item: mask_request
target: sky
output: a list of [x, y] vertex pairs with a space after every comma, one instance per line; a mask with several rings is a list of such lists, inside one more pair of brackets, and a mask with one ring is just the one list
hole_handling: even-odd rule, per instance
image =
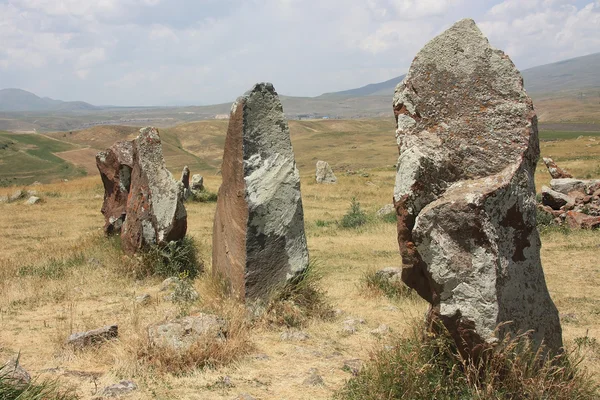
[[0, 88], [22, 88], [38, 95], [64, 100], [80, 100], [99, 105], [205, 105], [232, 101], [257, 82], [271, 81], [280, 95], [315, 96], [323, 93], [349, 89], [390, 79], [407, 71], [414, 56], [425, 43], [462, 18], [473, 18], [494, 46], [505, 51], [521, 69], [593, 53], [600, 52], [600, 0], [90, 0], [0, 0]]

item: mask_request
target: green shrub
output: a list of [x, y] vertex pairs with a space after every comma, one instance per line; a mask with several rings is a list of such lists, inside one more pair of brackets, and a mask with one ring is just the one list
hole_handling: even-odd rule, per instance
[[553, 215], [551, 213], [547, 212], [546, 211], [539, 208], [537, 208], [537, 216], [536, 214], [537, 224], [538, 228], [541, 228], [556, 225], [555, 219]]
[[397, 224], [397, 220], [398, 222], [396, 211], [393, 211], [382, 216], [382, 218], [384, 222], [389, 223]]
[[191, 192], [190, 196], [187, 201], [194, 202], [199, 202], [203, 203], [210, 202], [216, 202], [218, 197], [216, 193], [213, 193], [206, 190], [201, 190], [203, 191], [197, 191]]
[[410, 288], [401, 281], [393, 281], [379, 274], [375, 271], [369, 271], [363, 275], [363, 282], [367, 289], [376, 291], [391, 299], [414, 298], [420, 298], [413, 289]]
[[315, 221], [315, 225], [318, 227], [325, 227], [336, 224], [335, 223], [335, 221], [330, 221], [320, 220], [320, 219]]
[[58, 381], [52, 380], [37, 382], [34, 380], [27, 384], [19, 384], [15, 385], [14, 381], [8, 378], [7, 374], [0, 370], [0, 399], [5, 400], [74, 400], [79, 398], [73, 390], [61, 388]]
[[529, 399], [562, 400], [573, 399], [590, 400], [600, 398], [600, 388], [586, 372], [578, 368], [580, 360], [574, 360], [572, 354], [564, 353], [553, 358], [545, 358], [540, 351], [534, 352], [526, 335], [511, 339], [505, 339], [485, 353], [477, 362], [462, 357], [457, 350], [453, 340], [447, 332], [438, 336], [423, 336], [420, 329], [410, 338], [398, 339], [393, 347], [376, 352], [370, 361], [356, 377], [351, 379], [335, 396], [339, 399], [358, 400], [403, 399], [444, 400], [465, 399], [498, 400]]
[[278, 325], [290, 327], [299, 327], [305, 325], [310, 319], [315, 318], [326, 319], [332, 316], [333, 311], [326, 298], [325, 292], [320, 288], [319, 283], [322, 277], [316, 269], [315, 263], [311, 262], [303, 272], [282, 286], [274, 290], [271, 294], [267, 304], [265, 316], [268, 323]]
[[193, 239], [187, 236], [178, 241], [173, 241], [164, 246], [153, 246], [141, 253], [141, 269], [139, 272], [142, 276], [155, 275], [165, 277], [178, 276], [184, 272], [189, 279], [194, 279], [203, 269], [203, 264], [198, 255], [198, 249]]
[[345, 228], [356, 228], [361, 226], [367, 223], [367, 217], [366, 213], [362, 210], [359, 202], [358, 202], [354, 196], [351, 201], [350, 207], [346, 214], [342, 218], [340, 225]]

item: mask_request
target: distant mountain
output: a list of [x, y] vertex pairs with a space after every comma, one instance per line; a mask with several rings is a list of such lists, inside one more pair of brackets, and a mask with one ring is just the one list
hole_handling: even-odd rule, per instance
[[[557, 92], [596, 88], [600, 88], [600, 52], [589, 55], [531, 68], [522, 71], [526, 90], [532, 95], [548, 94]], [[396, 85], [404, 79], [405, 75], [401, 75], [384, 82], [371, 84], [359, 88], [324, 94], [318, 97], [352, 97], [385, 95], [392, 98]]]
[[330, 93], [326, 93], [318, 97], [330, 97], [335, 96], [352, 97], [365, 96], [384, 95], [388, 95], [391, 87], [391, 93], [393, 94], [395, 86], [399, 83], [404, 79], [405, 75], [401, 75], [384, 82], [371, 84], [359, 88], [336, 92]]
[[30, 92], [20, 89], [11, 88], [0, 90], [0, 112], [38, 112], [61, 111], [67, 112], [70, 111], [80, 111], [93, 110], [97, 107], [87, 103], [79, 101], [66, 102], [45, 97], [42, 98]]

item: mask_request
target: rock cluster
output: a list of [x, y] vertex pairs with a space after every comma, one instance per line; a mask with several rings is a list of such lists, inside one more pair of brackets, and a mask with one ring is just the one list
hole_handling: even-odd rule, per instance
[[337, 183], [337, 179], [330, 166], [326, 161], [319, 160], [316, 164], [316, 182], [319, 183], [331, 183], [329, 184]]
[[600, 228], [600, 180], [581, 180], [570, 178], [552, 179], [549, 187], [546, 186], [542, 187], [542, 200], [541, 209], [551, 214], [555, 219], [558, 224], [565, 224], [572, 229], [595, 229]]
[[148, 245], [163, 245], [168, 242], [178, 240], [184, 237], [187, 229], [187, 214], [183, 205], [184, 183], [175, 181], [165, 165], [159, 133], [155, 127], [142, 128], [137, 138], [132, 141], [117, 142], [110, 148], [97, 154], [96, 161], [103, 181], [105, 192], [102, 212], [105, 217], [105, 233], [110, 234], [120, 233], [124, 250], [131, 255]]
[[293, 279], [308, 267], [308, 253], [304, 229], [304, 222], [299, 173], [296, 165], [287, 122], [284, 117], [282, 105], [272, 84], [262, 83], [256, 85], [232, 105], [221, 170], [223, 182], [219, 190], [213, 232], [212, 273], [225, 278], [234, 294], [242, 299], [265, 299], [275, 287]]
[[562, 345], [562, 336], [557, 309], [549, 296], [540, 260], [540, 240], [536, 225], [536, 210], [534, 174], [539, 152], [537, 121], [532, 102], [524, 90], [522, 77], [507, 55], [491, 46], [472, 20], [465, 18], [427, 44], [416, 56], [405, 79], [396, 89], [393, 105], [397, 123], [396, 135], [400, 153], [394, 195], [394, 203], [398, 218], [398, 240], [403, 262], [402, 280], [432, 304], [428, 316], [432, 329], [440, 323], [447, 328], [464, 354], [477, 357], [481, 350], [505, 335], [531, 331], [531, 338], [537, 346], [543, 342], [550, 351], [558, 351]]

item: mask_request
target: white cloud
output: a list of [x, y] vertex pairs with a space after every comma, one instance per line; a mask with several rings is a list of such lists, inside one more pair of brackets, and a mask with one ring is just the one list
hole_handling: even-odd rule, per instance
[[346, 89], [388, 79], [406, 72], [415, 54], [427, 41], [461, 18], [473, 17], [495, 46], [506, 51], [521, 68], [600, 51], [600, 0], [376, 0], [255, 0], [242, 2], [237, 0], [50, 0], [0, 0], [0, 87], [26, 87], [42, 95], [69, 100], [83, 100], [99, 104], [160, 104], [185, 101], [204, 104], [231, 101], [257, 81], [271, 80], [280, 93], [295, 95], [317, 95], [324, 92]]

